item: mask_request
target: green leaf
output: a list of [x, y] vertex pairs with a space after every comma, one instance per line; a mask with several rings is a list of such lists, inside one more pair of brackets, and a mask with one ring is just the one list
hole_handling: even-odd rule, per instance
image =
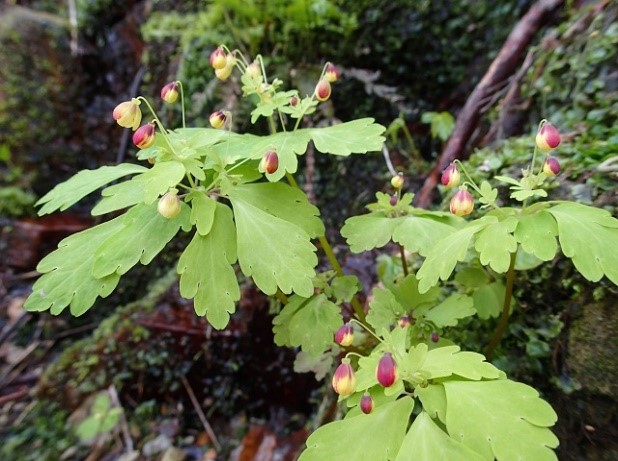
[[455, 460], [478, 461], [484, 461], [483, 457], [466, 446], [451, 437], [441, 429], [436, 424], [426, 412], [422, 411], [415, 419], [406, 436], [403, 442], [398, 455], [395, 461], [408, 461], [412, 459], [418, 461]]
[[[381, 461], [394, 460], [404, 438], [414, 404], [414, 400], [408, 396], [377, 407], [369, 415], [362, 414], [327, 424], [317, 429], [307, 440], [307, 448], [302, 453], [298, 461], [339, 461], [362, 460]], [[379, 437], [370, 436], [375, 433], [379, 430]]]
[[433, 418], [438, 418], [444, 425], [446, 422], [446, 415], [447, 407], [446, 394], [442, 384], [428, 384], [426, 387], [420, 386], [415, 387], [415, 392], [422, 404], [424, 410]]
[[118, 424], [122, 411], [120, 408], [110, 408], [111, 403], [109, 398], [106, 393], [102, 393], [96, 396], [91, 409], [91, 415], [80, 423], [76, 428], [76, 434], [83, 442], [91, 439], [100, 434], [106, 433], [110, 431]]
[[356, 276], [352, 275], [336, 276], [331, 283], [331, 287], [333, 291], [333, 295], [335, 298], [335, 303], [340, 304], [346, 302], [350, 302], [355, 294], [362, 289], [360, 282]]
[[509, 269], [511, 258], [511, 254], [517, 250], [517, 242], [515, 238], [512, 234], [516, 227], [518, 222], [516, 218], [510, 217], [505, 220], [488, 225], [478, 232], [475, 245], [476, 250], [479, 252], [481, 264], [488, 265], [495, 271], [499, 273], [504, 273]]
[[301, 350], [297, 355], [294, 364], [294, 371], [297, 373], [301, 373], [314, 372], [316, 381], [320, 381], [325, 378], [328, 373], [332, 370], [334, 359], [333, 355], [329, 353], [313, 356]]
[[421, 121], [423, 123], [431, 125], [431, 134], [432, 138], [442, 140], [440, 141], [445, 141], [450, 137], [455, 125], [455, 121], [452, 115], [447, 112], [426, 112], [422, 114]]
[[210, 231], [213, 225], [215, 217], [216, 204], [217, 202], [201, 192], [195, 192], [190, 194], [191, 202], [191, 206], [190, 223], [196, 225], [198, 233], [203, 236], [207, 235]]
[[354, 253], [359, 253], [376, 248], [380, 248], [387, 244], [391, 239], [393, 232], [402, 222], [405, 218], [401, 217], [397, 218], [393, 218], [387, 217], [383, 212], [375, 212], [364, 215], [352, 217], [347, 219], [344, 225], [341, 229], [341, 235], [345, 238], [350, 249]]
[[497, 281], [477, 288], [472, 296], [474, 301], [474, 308], [476, 309], [478, 317], [485, 320], [491, 317], [495, 318], [499, 316], [502, 310], [503, 306], [506, 289], [504, 285], [500, 282]]
[[181, 214], [169, 220], [158, 213], [156, 202], [149, 205], [140, 204], [133, 207], [123, 216], [123, 228], [100, 243], [95, 253], [95, 259], [92, 273], [94, 277], [101, 278], [114, 273], [122, 275], [139, 262], [145, 265], [149, 264], [154, 258], [188, 221], [189, 213], [188, 207], [183, 203]]
[[125, 176], [132, 174], [141, 173], [148, 170], [144, 167], [139, 165], [123, 163], [115, 166], [104, 166], [94, 170], [85, 170], [81, 171], [66, 181], [56, 186], [39, 200], [35, 205], [43, 205], [38, 213], [40, 216], [51, 213], [57, 210], [64, 211], [84, 197], [106, 184]]
[[312, 356], [316, 356], [321, 354], [333, 344], [333, 336], [336, 331], [343, 323], [339, 307], [327, 299], [324, 294], [320, 294], [311, 298], [297, 310], [294, 313], [289, 320], [289, 342], [294, 347], [300, 346], [302, 350]]
[[276, 345], [281, 346], [293, 347], [290, 337], [290, 322], [292, 318], [308, 299], [297, 295], [289, 297], [288, 302], [274, 318], [273, 321], [273, 325], [274, 341]]
[[194, 305], [196, 313], [201, 316], [205, 315], [212, 326], [217, 329], [223, 329], [228, 325], [230, 314], [235, 312], [235, 302], [240, 299], [240, 291], [234, 268], [230, 265], [237, 261], [235, 231], [232, 211], [225, 205], [216, 202], [213, 225], [208, 235], [201, 235], [198, 231], [180, 257], [178, 264], [177, 271], [180, 276], [180, 295], [187, 299], [195, 298]]
[[497, 176], [499, 175], [492, 177], [495, 179], [499, 181], [513, 185], [518, 187], [522, 187], [520, 181], [517, 180], [507, 176]]
[[414, 274], [410, 274], [402, 280], [390, 287], [398, 302], [402, 305], [410, 309], [417, 309], [427, 304], [431, 304], [438, 300], [440, 293], [440, 288], [435, 287], [421, 294], [419, 291], [419, 282]]
[[465, 259], [471, 240], [476, 233], [490, 225], [498, 222], [497, 218], [493, 216], [487, 216], [471, 222], [465, 227], [438, 241], [435, 245], [429, 252], [423, 264], [417, 274], [419, 281], [419, 290], [422, 294], [427, 291], [433, 286], [437, 284], [439, 279], [446, 280], [449, 278], [457, 263]]
[[481, 196], [479, 200], [482, 204], [486, 205], [490, 205], [495, 203], [498, 193], [498, 189], [492, 188], [488, 181], [483, 181], [480, 186]]
[[486, 272], [482, 268], [476, 267], [465, 267], [459, 270], [455, 276], [455, 280], [460, 284], [469, 289], [478, 288], [483, 286], [489, 283], [489, 278]]
[[427, 354], [425, 362], [422, 367], [422, 371], [430, 374], [431, 379], [448, 377], [455, 375], [471, 380], [490, 379], [496, 379], [504, 377], [504, 373], [491, 364], [485, 361], [485, 357], [481, 354], [473, 352], [460, 352], [459, 346], [446, 346], [430, 350]]
[[99, 279], [95, 278], [92, 274], [92, 269], [95, 258], [95, 252], [102, 242], [122, 229], [124, 225], [121, 216], [115, 219], [78, 233], [71, 235], [60, 242], [57, 249], [41, 260], [36, 269], [43, 274], [36, 282], [33, 287], [33, 291], [26, 301], [24, 306], [27, 311], [43, 311], [49, 309], [53, 315], [60, 314], [65, 307], [70, 305], [71, 315], [79, 316], [88, 310], [94, 303], [98, 296], [106, 297], [113, 291], [119, 281], [119, 275], [115, 273]]
[[181, 162], [175, 161], [170, 161], [166, 162], [157, 162], [152, 168], [128, 181], [123, 182], [106, 188], [102, 191], [103, 199], [92, 209], [92, 215], [99, 215], [131, 206], [140, 203], [150, 204], [157, 200], [157, 198], [165, 193], [171, 188], [175, 186], [184, 178], [185, 172], [185, 167]]
[[618, 220], [610, 215], [608, 211], [576, 203], [562, 203], [548, 210], [556, 220], [558, 227], [560, 245], [565, 256], [571, 258], [577, 270], [587, 279], [593, 282], [598, 282], [605, 274], [613, 283], [618, 285], [618, 245]]
[[533, 190], [526, 189], [518, 190], [511, 193], [510, 197], [514, 199], [522, 202], [526, 200], [531, 197], [547, 197], [547, 192], [543, 189], [531, 189]]
[[317, 264], [316, 249], [310, 241], [310, 235], [296, 224], [274, 216], [244, 199], [244, 195], [231, 193], [230, 197], [234, 210], [237, 231], [238, 257], [242, 271], [247, 276], [251, 276], [258, 287], [267, 295], [274, 295], [278, 287], [285, 293], [294, 292], [304, 297], [310, 297], [313, 293], [312, 279], [315, 275], [314, 268]]
[[[376, 151], [381, 151], [385, 138], [381, 136], [385, 129], [383, 126], [375, 123], [373, 118], [364, 118], [324, 128], [318, 128], [306, 129], [314, 143], [316, 149], [320, 152], [343, 156], [348, 156], [351, 154], [361, 154]], [[301, 132], [306, 130], [297, 130]]]
[[[465, 295], [459, 294], [453, 294], [436, 306], [428, 310], [423, 309], [422, 315], [424, 316], [424, 319], [431, 322], [438, 327], [456, 326], [458, 320], [475, 314], [476, 312], [473, 306], [473, 299]], [[415, 318], [419, 318], [415, 310]]]
[[517, 242], [521, 243], [523, 250], [534, 255], [538, 258], [544, 261], [548, 261], [554, 258], [558, 245], [555, 237], [559, 234], [556, 222], [550, 213], [544, 210], [538, 212], [533, 214], [521, 216], [514, 233]]
[[408, 252], [417, 252], [422, 256], [426, 256], [436, 243], [438, 241], [454, 233], [457, 229], [450, 225], [435, 219], [422, 215], [411, 215], [404, 218], [392, 233], [392, 238], [394, 242], [402, 244]]
[[480, 454], [487, 460], [508, 461], [512, 460], [533, 461], [549, 461], [558, 460], [552, 449], [558, 445], [558, 440], [548, 428], [556, 423], [557, 417], [550, 405], [539, 398], [537, 391], [526, 385], [508, 380], [474, 382], [470, 381], [448, 381], [443, 383], [447, 399], [446, 428], [450, 434], [455, 434], [461, 442]]
[[257, 183], [239, 185], [229, 192], [230, 197], [236, 200], [240, 200], [281, 219], [289, 222], [301, 228], [311, 237], [323, 236], [325, 231], [323, 222], [319, 217], [319, 209], [308, 202], [307, 196], [299, 189], [283, 183]]
[[369, 311], [366, 318], [367, 322], [378, 332], [384, 328], [388, 330], [391, 325], [395, 324], [400, 317], [406, 313], [406, 309], [398, 302], [394, 295], [390, 290], [376, 287], [373, 291], [373, 298], [369, 304]]

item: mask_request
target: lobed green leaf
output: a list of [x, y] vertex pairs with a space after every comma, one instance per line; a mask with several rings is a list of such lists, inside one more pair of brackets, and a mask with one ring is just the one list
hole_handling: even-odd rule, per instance
[[422, 367], [422, 371], [429, 373], [432, 379], [448, 377], [455, 375], [471, 380], [490, 379], [498, 379], [504, 377], [504, 373], [491, 364], [485, 361], [485, 357], [481, 354], [467, 351], [461, 352], [459, 346], [446, 346], [430, 350], [427, 354], [426, 359]]
[[508, 270], [511, 259], [511, 254], [517, 250], [517, 242], [515, 238], [512, 234], [518, 224], [518, 220], [513, 217], [509, 217], [504, 220], [487, 225], [477, 233], [475, 248], [479, 253], [481, 264], [488, 265], [495, 271], [499, 273], [504, 273]]
[[548, 261], [554, 258], [558, 247], [556, 237], [558, 234], [558, 228], [555, 220], [551, 214], [545, 210], [541, 210], [533, 214], [521, 216], [514, 233], [514, 236], [521, 245], [524, 251], [531, 254], [544, 261]]
[[215, 217], [215, 213], [217, 202], [203, 193], [199, 192], [192, 192], [189, 197], [191, 200], [191, 208], [190, 223], [196, 225], [198, 233], [203, 236], [207, 235], [210, 231], [214, 223]]
[[350, 249], [354, 253], [359, 253], [376, 248], [381, 248], [391, 240], [394, 230], [402, 223], [405, 218], [401, 217], [395, 218], [388, 217], [382, 212], [373, 212], [365, 215], [355, 216], [347, 219], [344, 225], [341, 229], [341, 235], [345, 238]]
[[339, 124], [324, 128], [315, 128], [296, 131], [298, 132], [308, 132], [314, 143], [316, 149], [320, 152], [343, 156], [348, 156], [351, 154], [361, 154], [374, 151], [381, 151], [385, 139], [382, 135], [385, 130], [384, 126], [374, 123], [374, 118], [363, 118]]

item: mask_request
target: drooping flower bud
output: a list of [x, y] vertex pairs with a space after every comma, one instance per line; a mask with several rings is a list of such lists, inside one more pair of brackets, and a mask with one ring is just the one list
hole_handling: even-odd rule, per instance
[[227, 117], [225, 113], [223, 111], [219, 110], [212, 113], [209, 117], [209, 121], [212, 127], [216, 129], [223, 127], [226, 121]]
[[553, 177], [559, 174], [560, 172], [560, 165], [558, 161], [555, 157], [548, 157], [545, 162], [543, 166], [543, 172], [549, 177]]
[[561, 140], [560, 133], [551, 123], [547, 122], [542, 124], [536, 136], [536, 144], [539, 149], [543, 152], [548, 152], [556, 148], [560, 144]]
[[334, 339], [336, 343], [343, 347], [346, 347], [351, 345], [354, 339], [354, 333], [352, 325], [350, 323], [346, 323], [337, 330], [334, 336]]
[[179, 214], [181, 210], [180, 200], [178, 196], [176, 191], [170, 191], [161, 197], [158, 203], [157, 207], [158, 213], [165, 217], [169, 219], [173, 218]]
[[366, 392], [365, 393], [361, 398], [360, 403], [360, 407], [361, 411], [365, 414], [370, 414], [372, 411], [374, 407], [374, 403], [372, 398], [370, 394]]
[[448, 188], [455, 187], [460, 184], [460, 174], [455, 163], [453, 161], [443, 172], [441, 178], [441, 183]]
[[257, 61], [253, 61], [252, 63], [247, 66], [246, 71], [245, 71], [248, 76], [253, 77], [257, 77], [261, 76], [261, 69], [260, 65]]
[[436, 331], [432, 331], [430, 338], [432, 342], [436, 343], [439, 341], [440, 337], [438, 332]]
[[397, 380], [399, 376], [398, 372], [397, 365], [391, 353], [387, 352], [380, 358], [376, 371], [376, 377], [379, 383], [384, 387], [389, 387], [393, 385]]
[[394, 194], [390, 197], [389, 202], [391, 206], [395, 206], [398, 202], [398, 196], [395, 194]]
[[299, 98], [295, 96], [293, 96], [290, 100], [290, 104], [293, 108], [294, 107], [298, 104], [299, 100]]
[[336, 393], [343, 397], [351, 395], [355, 391], [356, 385], [356, 377], [353, 369], [349, 362], [349, 359], [343, 359], [341, 364], [337, 368], [332, 379], [332, 386]]
[[316, 86], [314, 92], [315, 96], [318, 101], [325, 101], [329, 99], [331, 94], [331, 86], [328, 80], [324, 79], [321, 79]]
[[150, 147], [154, 144], [155, 138], [155, 124], [151, 122], [144, 125], [135, 131], [132, 137], [133, 142], [137, 147], [141, 149], [145, 149]]
[[329, 63], [326, 68], [324, 75], [324, 77], [328, 82], [332, 83], [336, 82], [339, 78], [340, 73], [339, 72], [337, 68], [333, 64]]
[[263, 173], [272, 174], [276, 172], [278, 168], [278, 163], [279, 161], [277, 153], [274, 151], [267, 151], [261, 159], [258, 170]]
[[392, 187], [397, 190], [399, 190], [403, 187], [404, 183], [404, 178], [402, 173], [398, 173], [398, 174], [392, 177], [390, 182], [391, 182]]
[[405, 315], [398, 319], [398, 323], [397, 321], [399, 327], [403, 328], [410, 325], [410, 317], [407, 315]]
[[226, 63], [224, 67], [215, 69], [215, 73], [216, 77], [222, 81], [227, 80], [231, 74], [236, 63], [236, 59], [229, 53], [226, 57]]
[[131, 128], [134, 132], [139, 126], [141, 121], [142, 115], [139, 105], [140, 105], [140, 101], [134, 97], [131, 101], [126, 101], [117, 105], [113, 111], [113, 117], [119, 125], [126, 128]]
[[210, 54], [210, 62], [211, 66], [215, 69], [223, 69], [226, 65], [226, 53], [222, 47], [218, 47]]
[[468, 215], [473, 212], [474, 206], [474, 199], [470, 193], [465, 189], [459, 189], [453, 196], [450, 202], [450, 209], [451, 213], [457, 216], [464, 216]]
[[178, 83], [175, 81], [165, 84], [161, 90], [161, 94], [160, 95], [163, 100], [168, 103], [174, 103], [178, 99], [179, 93], [179, 88]]

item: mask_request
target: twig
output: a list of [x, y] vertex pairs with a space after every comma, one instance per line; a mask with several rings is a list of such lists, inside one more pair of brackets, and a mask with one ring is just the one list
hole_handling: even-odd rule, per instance
[[210, 438], [218, 451], [221, 451], [222, 447], [217, 438], [204, 413], [201, 408], [197, 399], [190, 385], [184, 376], [181, 376], [180, 378], [187, 391], [188, 394], [196, 412], [197, 412], [198, 416]]
[[0, 333], [0, 346], [11, 336], [13, 332], [26, 322], [32, 316], [27, 312], [23, 312], [16, 321], [6, 326]]
[[14, 400], [17, 400], [27, 395], [28, 393], [29, 388], [26, 386], [24, 386], [19, 389], [18, 390], [8, 394], [0, 396], [0, 406], [4, 405], [4, 404]]
[[134, 445], [127, 422], [124, 410], [119, 400], [119, 397], [115, 385], [112, 384], [108, 389], [109, 394], [113, 405], [114, 405], [122, 410], [120, 416], [120, 423], [124, 441], [126, 448], [126, 452], [130, 453], [134, 451]]

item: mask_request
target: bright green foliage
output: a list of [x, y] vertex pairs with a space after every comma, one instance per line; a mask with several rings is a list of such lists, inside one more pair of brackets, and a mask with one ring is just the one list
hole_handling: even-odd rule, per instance
[[119, 281], [119, 274], [113, 273], [100, 279], [93, 277], [92, 272], [96, 250], [104, 240], [120, 231], [124, 226], [122, 216], [115, 219], [70, 236], [60, 242], [57, 249], [38, 263], [37, 270], [43, 274], [34, 284], [32, 293], [24, 305], [25, 309], [31, 311], [43, 311], [49, 309], [52, 314], [56, 315], [62, 312], [65, 307], [70, 305], [71, 314], [77, 316], [82, 314], [92, 306], [98, 296], [106, 297], [113, 291]]
[[415, 390], [417, 396], [422, 404], [424, 410], [433, 418], [438, 418], [444, 425], [446, 421], [446, 415], [447, 405], [445, 389], [441, 384], [429, 384], [426, 386], [417, 386]]
[[478, 317], [485, 320], [491, 317], [498, 317], [502, 310], [506, 291], [506, 287], [500, 282], [496, 281], [477, 288], [472, 295], [474, 308], [476, 310]]
[[234, 269], [231, 265], [237, 261], [235, 231], [232, 212], [227, 206], [217, 203], [214, 215], [214, 223], [208, 235], [202, 235], [199, 231], [199, 227], [192, 240], [180, 257], [177, 270], [180, 275], [180, 295], [186, 298], [194, 298], [195, 311], [199, 315], [205, 315], [214, 328], [223, 329], [228, 323], [229, 317], [235, 310], [235, 302], [240, 299], [240, 290]]
[[191, 209], [190, 220], [191, 224], [196, 225], [198, 233], [203, 236], [207, 235], [210, 231], [213, 225], [215, 219], [216, 201], [204, 194], [199, 192], [190, 194], [191, 204]]
[[[319, 128], [307, 129], [314, 143], [315, 147], [319, 152], [342, 156], [347, 156], [351, 154], [358, 154], [376, 151], [381, 151], [385, 138], [380, 135], [384, 132], [385, 128], [379, 124], [375, 124], [373, 118], [364, 118], [324, 128]], [[298, 132], [302, 132], [306, 130], [298, 130]]]
[[554, 258], [558, 245], [555, 237], [559, 234], [556, 222], [550, 213], [544, 210], [541, 210], [533, 214], [521, 216], [514, 233], [514, 236], [521, 245], [524, 251], [534, 255], [542, 261], [548, 261]]
[[334, 297], [336, 305], [345, 302], [350, 302], [355, 294], [362, 288], [357, 277], [352, 275], [336, 276], [332, 281], [330, 287], [332, 291], [332, 297]]
[[128, 175], [140, 173], [147, 171], [143, 166], [123, 163], [115, 166], [103, 166], [95, 170], [84, 170], [79, 172], [68, 180], [56, 186], [39, 200], [35, 205], [43, 205], [37, 214], [41, 215], [48, 214], [58, 210], [63, 211], [100, 187], [108, 183]]
[[150, 204], [155, 201], [172, 187], [176, 186], [183, 178], [185, 174], [185, 167], [181, 162], [175, 161], [170, 161], [166, 162], [157, 162], [152, 168], [128, 181], [108, 187], [102, 191], [103, 198], [92, 210], [92, 215], [99, 215], [131, 206], [142, 202], [146, 204]]
[[267, 117], [272, 116], [275, 111], [276, 110], [288, 105], [291, 97], [297, 95], [297, 90], [290, 90], [292, 91], [278, 92], [271, 97], [269, 101], [262, 101], [251, 113], [251, 123], [255, 123], [260, 116]]
[[480, 454], [486, 460], [510, 461], [523, 460], [534, 461], [557, 460], [556, 454], [550, 449], [558, 446], [558, 440], [548, 428], [556, 422], [557, 416], [549, 404], [539, 398], [537, 391], [526, 385], [507, 380], [473, 382], [469, 381], [447, 381], [443, 383], [447, 399], [446, 428], [449, 433], [458, 438], [461, 442]]
[[445, 141], [450, 137], [455, 125], [455, 119], [449, 112], [426, 112], [422, 114], [421, 123], [430, 124], [431, 128], [431, 134], [432, 138], [442, 140], [440, 141]]
[[430, 322], [439, 327], [455, 326], [459, 319], [474, 315], [476, 312], [473, 306], [473, 299], [467, 296], [460, 294], [453, 294], [437, 305], [428, 310], [420, 309], [415, 311], [415, 318], [421, 311], [425, 319]]
[[436, 242], [452, 234], [456, 229], [436, 216], [428, 213], [417, 213], [407, 217], [396, 227], [392, 233], [392, 237], [393, 241], [404, 246], [407, 251], [413, 252], [417, 252], [422, 256], [427, 256], [430, 249], [434, 246]]
[[418, 461], [455, 460], [478, 461], [483, 461], [483, 457], [473, 451], [465, 445], [452, 438], [437, 425], [425, 411], [421, 411], [421, 413], [416, 417], [405, 438], [395, 461], [407, 461], [411, 460]]
[[393, 231], [403, 222], [404, 217], [391, 218], [381, 212], [376, 212], [365, 215], [352, 217], [347, 219], [341, 230], [341, 235], [345, 238], [352, 252], [357, 253], [370, 250], [374, 248], [380, 248], [387, 244], [392, 238]]
[[513, 217], [509, 217], [504, 220], [494, 223], [489, 224], [477, 233], [475, 247], [479, 254], [481, 264], [488, 265], [495, 271], [499, 273], [504, 273], [508, 270], [511, 259], [511, 254], [517, 250], [517, 242], [512, 234], [517, 225], [517, 219]]
[[333, 354], [329, 354], [327, 353], [319, 355], [311, 355], [301, 350], [297, 355], [294, 364], [294, 372], [301, 373], [311, 372], [315, 373], [315, 379], [319, 381], [323, 379], [331, 372], [334, 360]]
[[112, 430], [118, 423], [122, 414], [122, 409], [117, 407], [111, 407], [111, 402], [107, 393], [99, 393], [96, 397], [92, 405], [89, 417], [82, 421], [75, 429], [78, 437], [83, 441], [87, 441], [99, 435], [104, 434]]
[[294, 347], [300, 346], [302, 350], [311, 356], [316, 356], [322, 353], [333, 344], [333, 336], [335, 332], [343, 323], [339, 307], [333, 303], [323, 294], [319, 294], [308, 299], [294, 296], [273, 321], [276, 344]]
[[[504, 373], [489, 363], [485, 361], [485, 357], [481, 354], [466, 351], [461, 352], [459, 346], [447, 346], [429, 350], [426, 356], [426, 359], [421, 368], [425, 372], [427, 372], [432, 379], [449, 377], [453, 375], [472, 380], [489, 379], [496, 379], [504, 377]], [[416, 347], [426, 347], [423, 343]]]
[[558, 226], [560, 246], [564, 255], [572, 259], [577, 270], [587, 279], [594, 282], [599, 281], [605, 274], [614, 284], [618, 284], [618, 233], [618, 220], [612, 217], [607, 211], [576, 203], [566, 202], [553, 207], [548, 210], [556, 220]]
[[362, 460], [383, 461], [394, 460], [405, 436], [409, 418], [414, 405], [414, 400], [408, 396], [375, 408], [373, 412], [367, 415], [361, 414], [328, 424], [317, 429], [307, 440], [307, 448], [301, 455], [298, 461], [339, 461]]
[[481, 197], [478, 199], [481, 203], [488, 206], [494, 204], [497, 198], [498, 193], [497, 189], [491, 187], [488, 181], [483, 181], [480, 186]]

